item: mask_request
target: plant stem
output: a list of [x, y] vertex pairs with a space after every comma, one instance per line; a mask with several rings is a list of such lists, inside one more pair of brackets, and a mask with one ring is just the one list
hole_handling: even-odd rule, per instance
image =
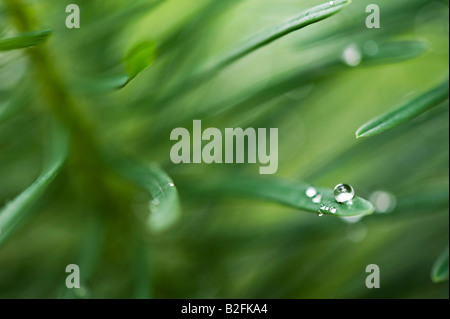
[[[59, 72], [50, 55], [44, 46], [28, 49], [29, 56], [35, 69], [38, 80], [42, 85], [42, 93], [47, 103], [48, 111], [58, 119], [69, 131], [71, 138], [71, 148], [70, 159], [73, 166], [75, 179], [83, 193], [83, 198], [99, 212], [107, 211], [108, 215], [112, 213], [117, 213], [121, 205], [117, 202], [125, 197], [122, 191], [118, 194], [119, 190], [113, 186], [116, 176], [112, 174], [101, 156], [99, 144], [94, 135], [94, 126], [82, 111], [76, 101], [69, 93]], [[24, 5], [21, 0], [4, 0], [18, 30], [22, 32], [32, 32], [35, 24], [33, 17]]]

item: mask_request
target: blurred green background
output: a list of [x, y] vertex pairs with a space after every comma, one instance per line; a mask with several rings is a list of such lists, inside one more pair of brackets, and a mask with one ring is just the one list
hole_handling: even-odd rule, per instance
[[[250, 37], [322, 1], [313, 0], [223, 0], [111, 1], [1, 0], [0, 5], [0, 38], [32, 30], [53, 30], [50, 39], [36, 48], [0, 52], [0, 107], [14, 99], [15, 114], [0, 122], [0, 199], [4, 205], [34, 182], [45, 162], [52, 120], [55, 116], [71, 133], [72, 147], [67, 164], [38, 201], [29, 210], [17, 231], [0, 246], [0, 298], [431, 298], [449, 298], [448, 281], [433, 284], [430, 274], [434, 261], [448, 245], [449, 137], [448, 101], [428, 111], [408, 123], [374, 137], [355, 139], [355, 131], [365, 122], [443, 81], [448, 73], [448, 46], [449, 28], [448, 1], [410, 0], [357, 0], [334, 16], [288, 35], [240, 59], [186, 94], [174, 90], [181, 83], [188, 83], [191, 75], [207, 66]], [[393, 207], [389, 213], [376, 213], [354, 222], [333, 216], [322, 216], [255, 199], [196, 191], [197, 187], [212, 181], [218, 183], [230, 176], [257, 176], [259, 164], [172, 164], [169, 155], [174, 142], [169, 140], [171, 129], [181, 126], [192, 130], [192, 119], [202, 119], [202, 127], [277, 127], [279, 131], [279, 167], [276, 177], [331, 188], [342, 181], [353, 185], [358, 196], [376, 202], [376, 190], [391, 194]], [[181, 216], [167, 229], [155, 231], [146, 226], [151, 195], [110, 170], [110, 159], [120, 157], [146, 163], [157, 162], [174, 181], [180, 197]], [[410, 48], [400, 46], [391, 58], [349, 66], [341, 58], [345, 49], [397, 41], [420, 41], [428, 47], [422, 55], [407, 58]], [[122, 88], [113, 88], [117, 76], [125, 72], [123, 60], [130, 48], [143, 41], [152, 41], [157, 48], [155, 63]], [[70, 290], [65, 287], [66, 264], [79, 264], [83, 289]], [[381, 29], [367, 29], [365, 7], [373, 2], [381, 8]], [[377, 264], [381, 271], [381, 289], [368, 289], [365, 285], [367, 264]], [[76, 3], [81, 9], [81, 28], [66, 29], [66, 5]], [[29, 25], [20, 24], [21, 11]]]

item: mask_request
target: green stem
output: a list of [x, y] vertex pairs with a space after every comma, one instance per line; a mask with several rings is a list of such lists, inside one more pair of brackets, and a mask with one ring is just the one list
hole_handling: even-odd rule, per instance
[[[123, 194], [116, 194], [119, 190], [111, 188], [111, 182], [115, 177], [104, 162], [100, 152], [99, 144], [94, 135], [94, 126], [84, 113], [73, 97], [69, 93], [60, 74], [51, 56], [44, 47], [40, 46], [27, 51], [35, 69], [37, 78], [42, 86], [42, 93], [47, 103], [48, 111], [58, 119], [69, 131], [71, 138], [71, 147], [70, 160], [76, 174], [74, 175], [79, 187], [83, 192], [83, 197], [95, 208], [100, 212], [107, 211], [108, 215], [119, 210], [117, 200], [125, 198]], [[22, 32], [28, 32], [33, 31], [35, 23], [33, 17], [21, 0], [4, 0], [18, 30]]]

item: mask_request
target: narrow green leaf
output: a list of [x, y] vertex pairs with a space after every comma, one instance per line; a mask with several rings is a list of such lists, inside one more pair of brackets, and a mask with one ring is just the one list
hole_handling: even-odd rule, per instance
[[103, 93], [108, 91], [120, 89], [124, 87], [140, 73], [152, 65], [157, 55], [157, 47], [155, 42], [151, 41], [145, 41], [136, 45], [128, 52], [124, 58], [125, 69], [127, 73], [118, 74], [106, 76], [99, 78], [81, 78], [77, 80], [77, 84], [78, 88], [85, 92], [94, 94], [95, 93]]
[[61, 128], [55, 131], [51, 154], [51, 159], [49, 164], [35, 182], [14, 199], [3, 207], [0, 211], [0, 244], [2, 244], [12, 233], [21, 220], [26, 216], [34, 202], [41, 196], [48, 186], [58, 173], [62, 167], [68, 155], [68, 135]]
[[349, 0], [337, 0], [325, 3], [306, 10], [294, 17], [256, 36], [218, 62], [216, 68], [220, 69], [224, 67], [260, 48], [265, 46], [278, 39], [290, 33], [327, 18], [339, 12], [346, 6], [352, 2]]
[[2, 103], [0, 103], [0, 123], [4, 122], [18, 113], [26, 106], [29, 99], [29, 88], [22, 80], [21, 84], [17, 87], [12, 95], [9, 99]]
[[427, 44], [421, 41], [406, 41], [384, 42], [378, 43], [374, 41], [365, 41], [363, 48], [363, 56], [362, 61], [367, 64], [377, 64], [375, 65], [386, 63], [398, 62], [411, 59], [418, 57], [426, 52], [428, 48]]
[[45, 41], [50, 35], [52, 31], [46, 30], [40, 31], [25, 33], [12, 37], [8, 38], [0, 39], [0, 51], [7, 51], [16, 49], [20, 49], [29, 47], [36, 46]]
[[119, 164], [117, 163], [114, 165], [121, 175], [128, 179], [149, 192], [154, 199], [149, 203], [150, 214], [148, 220], [148, 224], [151, 229], [156, 232], [166, 230], [175, 223], [180, 215], [180, 208], [178, 192], [176, 187], [171, 178], [156, 164], [146, 165], [142, 165], [135, 163]]
[[173, 99], [200, 85], [215, 74], [234, 62], [288, 34], [325, 19], [339, 12], [346, 6], [350, 4], [352, 0], [338, 0], [334, 1], [330, 1], [306, 10], [296, 16], [269, 29], [257, 35], [223, 57], [218, 59], [213, 65], [193, 75], [190, 79], [176, 85], [171, 89], [169, 93], [161, 98], [155, 105], [164, 105], [168, 103]]
[[448, 99], [449, 95], [449, 79], [447, 78], [442, 84], [423, 94], [412, 100], [407, 102], [400, 106], [368, 122], [359, 128], [356, 132], [356, 136], [357, 138], [361, 137], [372, 136], [383, 132], [400, 125], [416, 117], [431, 108]]
[[155, 42], [151, 41], [146, 41], [140, 43], [132, 48], [127, 54], [124, 59], [126, 69], [129, 77], [128, 82], [134, 78], [141, 72], [152, 65], [156, 57], [156, 46]]
[[306, 196], [306, 191], [311, 185], [301, 182], [294, 182], [285, 180], [270, 178], [246, 178], [242, 179], [234, 178], [230, 180], [223, 181], [219, 184], [209, 185], [200, 188], [204, 192], [222, 195], [226, 193], [238, 196], [244, 195], [285, 205], [302, 210], [310, 212], [318, 213], [322, 204], [328, 207], [333, 207], [337, 209], [334, 214], [329, 211], [321, 211], [325, 214], [343, 217], [372, 214], [374, 210], [373, 205], [368, 201], [358, 197], [354, 198], [351, 205], [343, 203], [339, 203], [334, 199], [333, 190], [320, 187], [314, 187], [321, 198], [316, 204], [311, 197]]
[[436, 260], [432, 268], [431, 275], [433, 282], [437, 283], [441, 282], [446, 281], [449, 279], [449, 247], [447, 247]]

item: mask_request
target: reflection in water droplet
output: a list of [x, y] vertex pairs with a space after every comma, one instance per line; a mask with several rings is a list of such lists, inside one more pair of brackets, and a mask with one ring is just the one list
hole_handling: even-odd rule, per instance
[[347, 239], [352, 242], [358, 243], [363, 241], [366, 238], [367, 234], [367, 228], [363, 223], [359, 223], [357, 224], [349, 225], [347, 231]]
[[172, 183], [169, 183], [168, 185], [169, 187], [173, 187], [176, 186]]
[[344, 222], [352, 224], [355, 223], [359, 222], [363, 217], [363, 215], [356, 215], [358, 216], [354, 216], [342, 217], [341, 218]]
[[305, 193], [307, 197], [311, 198], [315, 196], [317, 194], [317, 190], [313, 187], [309, 187], [307, 188]]
[[396, 205], [396, 197], [391, 193], [384, 191], [375, 191], [370, 195], [369, 200], [375, 207], [375, 211], [378, 213], [388, 213], [393, 211]]
[[349, 66], [354, 67], [358, 66], [361, 63], [362, 57], [359, 47], [356, 44], [352, 44], [345, 48], [342, 54], [342, 58], [343, 62]]
[[315, 203], [320, 203], [321, 199], [322, 199], [322, 195], [320, 194], [316, 195], [314, 198], [313, 196], [312, 202]]
[[353, 187], [347, 184], [339, 184], [335, 186], [334, 191], [334, 196], [337, 202], [342, 203], [346, 203], [350, 205], [352, 204], [352, 199], [354, 198], [355, 194]]
[[364, 53], [369, 56], [374, 56], [379, 52], [379, 48], [377, 43], [376, 42], [372, 40], [369, 40], [365, 42], [363, 48]]

